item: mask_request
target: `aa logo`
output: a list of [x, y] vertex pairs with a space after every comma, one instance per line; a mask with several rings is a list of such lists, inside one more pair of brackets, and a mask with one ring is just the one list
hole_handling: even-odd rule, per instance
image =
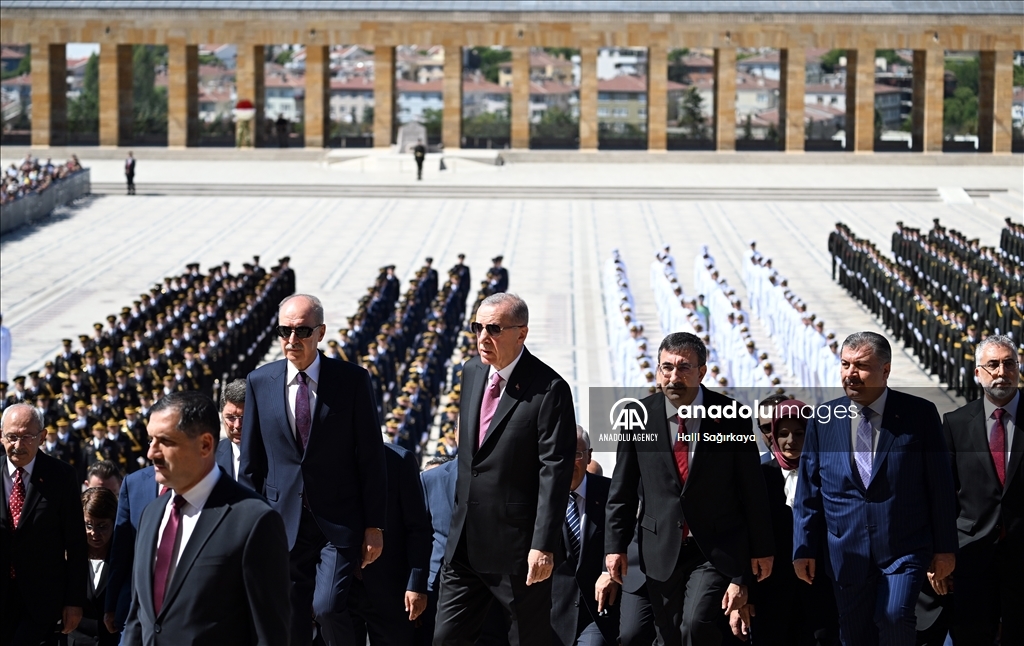
[[[627, 397], [617, 401], [612, 405], [609, 416], [609, 420], [614, 431], [624, 431], [645, 430], [648, 419], [648, 413], [642, 403], [636, 398]], [[635, 403], [638, 407], [626, 407], [630, 403]]]

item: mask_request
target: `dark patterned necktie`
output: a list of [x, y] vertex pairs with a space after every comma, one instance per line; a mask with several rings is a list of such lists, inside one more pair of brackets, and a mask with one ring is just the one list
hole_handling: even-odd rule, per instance
[[302, 449], [305, 450], [309, 436], [311, 422], [311, 418], [309, 398], [309, 390], [306, 373], [300, 371], [297, 376], [298, 380], [298, 386], [295, 405], [295, 420], [297, 433], [301, 442]]
[[569, 531], [570, 547], [573, 555], [577, 561], [579, 560], [581, 544], [581, 521], [577, 505], [577, 500], [578, 494], [574, 491], [569, 492], [569, 499], [566, 512], [566, 521]]

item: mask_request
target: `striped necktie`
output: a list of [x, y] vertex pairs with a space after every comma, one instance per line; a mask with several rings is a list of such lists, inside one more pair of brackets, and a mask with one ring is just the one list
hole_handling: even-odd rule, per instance
[[581, 544], [581, 521], [577, 506], [577, 502], [578, 494], [574, 491], [569, 492], [569, 499], [566, 511], [566, 522], [569, 530], [570, 548], [573, 555], [577, 561], [579, 560]]

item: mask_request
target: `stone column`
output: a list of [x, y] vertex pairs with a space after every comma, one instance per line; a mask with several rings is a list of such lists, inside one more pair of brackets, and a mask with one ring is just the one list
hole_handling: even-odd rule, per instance
[[129, 145], [133, 140], [133, 50], [132, 45], [116, 44], [101, 44], [99, 67], [99, 141], [101, 146], [116, 146]]
[[942, 152], [943, 136], [944, 61], [944, 52], [941, 48], [940, 49], [915, 50], [913, 56], [912, 136], [912, 149], [917, 152], [932, 153]]
[[198, 46], [172, 41], [168, 46], [168, 147], [196, 146], [198, 142]]
[[1010, 153], [1012, 149], [1013, 54], [1012, 50], [980, 51], [980, 65], [978, 121], [979, 152]]
[[444, 44], [443, 86], [442, 91], [443, 108], [442, 121], [442, 143], [445, 150], [461, 149], [462, 115], [462, 46], [449, 42]]
[[873, 46], [847, 50], [847, 63], [846, 108], [845, 122], [846, 150], [861, 153], [873, 153], [875, 136], [874, 127], [875, 97], [874, 93], [875, 57], [875, 50]]
[[43, 42], [31, 44], [32, 102], [31, 145], [35, 147], [46, 147], [66, 144], [67, 137], [66, 88], [66, 52], [64, 44], [51, 44]]
[[329, 47], [322, 45], [309, 45], [306, 49], [305, 108], [304, 123], [305, 147], [314, 148], [327, 147], [330, 136], [330, 113], [329, 109], [330, 87]]
[[581, 62], [581, 73], [579, 93], [579, 105], [580, 109], [579, 122], [579, 130], [580, 150], [596, 151], [598, 147], [598, 88], [597, 67], [598, 47], [589, 46], [580, 48]]
[[[255, 115], [252, 121], [252, 140], [254, 147], [264, 144], [265, 97], [264, 52], [264, 45], [238, 44], [237, 49], [236, 84], [238, 100], [249, 99], [255, 107]], [[276, 114], [271, 116], [276, 119]]]
[[806, 54], [804, 48], [789, 48], [780, 51], [780, 86], [779, 109], [780, 139], [781, 148], [789, 153], [802, 153], [805, 149], [805, 98]]
[[714, 105], [715, 115], [714, 136], [717, 152], [735, 152], [736, 134], [735, 110], [736, 92], [736, 50], [732, 48], [719, 48], [715, 50], [714, 63]]
[[374, 148], [388, 148], [392, 144], [396, 94], [395, 89], [395, 46], [376, 45], [374, 51], [374, 120], [373, 133]]
[[648, 78], [647, 117], [648, 150], [661, 152], [667, 150], [667, 115], [668, 109], [667, 100], [667, 58], [668, 54], [666, 46], [661, 43], [651, 43], [648, 52]]
[[511, 149], [528, 149], [530, 140], [530, 110], [529, 106], [530, 88], [530, 47], [512, 47], [511, 126]]

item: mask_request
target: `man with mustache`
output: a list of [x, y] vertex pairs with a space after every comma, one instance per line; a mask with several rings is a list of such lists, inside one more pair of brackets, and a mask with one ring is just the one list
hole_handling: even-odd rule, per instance
[[[957, 547], [953, 480], [938, 414], [933, 402], [886, 387], [891, 365], [891, 348], [886, 338], [874, 332], [858, 332], [847, 337], [842, 346], [841, 373], [846, 396], [819, 406], [808, 423], [794, 503], [793, 559], [798, 578], [809, 584], [824, 571], [833, 582], [839, 612], [841, 638], [844, 644], [914, 646], [916, 639], [915, 603], [926, 579], [941, 582], [953, 572]], [[819, 568], [818, 552], [827, 550], [828, 556]]]
[[978, 343], [976, 374], [985, 396], [945, 415], [943, 430], [951, 457], [959, 514], [956, 522], [960, 550], [954, 575], [935, 582], [936, 592], [943, 593], [953, 587], [956, 596], [952, 632], [956, 644], [992, 644], [1002, 623], [1001, 644], [1024, 644], [1024, 622], [1019, 611], [1024, 605], [1024, 593], [1019, 576], [1024, 570], [1024, 436], [1020, 426], [1024, 401], [1018, 388], [1020, 373], [1013, 340], [1009, 336], [993, 335]]

